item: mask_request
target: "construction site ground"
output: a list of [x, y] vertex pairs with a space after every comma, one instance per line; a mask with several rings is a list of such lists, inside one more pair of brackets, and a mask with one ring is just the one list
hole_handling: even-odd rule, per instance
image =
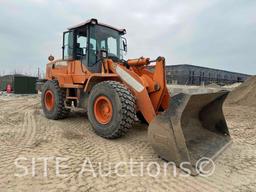
[[[182, 176], [179, 169], [178, 174], [174, 175], [171, 168], [169, 173], [165, 174], [161, 173], [156, 178], [149, 174], [139, 175], [141, 166], [137, 165], [134, 166], [134, 175], [120, 176], [113, 174], [106, 176], [96, 176], [90, 171], [85, 172], [81, 175], [81, 168], [86, 160], [90, 160], [93, 165], [101, 164], [103, 172], [108, 170], [109, 163], [114, 164], [120, 162], [127, 162], [131, 160], [146, 164], [152, 162], [157, 162], [162, 168], [164, 165], [164, 161], [158, 158], [148, 142], [147, 137], [147, 125], [138, 123], [129, 132], [126, 136], [115, 140], [107, 140], [96, 135], [93, 131], [84, 112], [76, 112], [71, 114], [69, 118], [57, 121], [47, 119], [43, 116], [40, 105], [40, 95], [22, 96], [0, 96], [0, 191], [103, 191], [107, 192], [114, 191], [155, 191], [185, 191], [189, 192], [194, 191], [256, 191], [256, 107], [236, 104], [225, 104], [224, 111], [233, 141], [232, 145], [217, 159], [215, 172], [210, 177], [198, 176]], [[42, 157], [63, 158], [61, 162], [62, 167], [61, 174], [56, 175], [56, 160], [48, 159], [47, 170], [44, 169]], [[125, 173], [129, 170], [124, 166], [121, 172]], [[28, 172], [21, 177], [25, 166]], [[19, 165], [24, 167], [17, 167], [17, 158], [19, 158]]]

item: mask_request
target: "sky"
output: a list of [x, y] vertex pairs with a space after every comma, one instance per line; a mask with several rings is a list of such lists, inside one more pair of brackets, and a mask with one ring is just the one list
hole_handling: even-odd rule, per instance
[[128, 41], [128, 52], [125, 58], [137, 58], [142, 56], [154, 59], [159, 56], [165, 56], [167, 65], [178, 64], [190, 64], [251, 74], [256, 74], [256, 0], [213, 0], [209, 1], [203, 0], [139, 0], [101, 0], [0, 0], [0, 75], [14, 72], [18, 73], [37, 74], [37, 68], [44, 72], [48, 57], [51, 53], [56, 58], [61, 58], [62, 34], [69, 27], [77, 24], [91, 18], [97, 18], [99, 22], [109, 24], [118, 28], [125, 28], [127, 32], [126, 37]]

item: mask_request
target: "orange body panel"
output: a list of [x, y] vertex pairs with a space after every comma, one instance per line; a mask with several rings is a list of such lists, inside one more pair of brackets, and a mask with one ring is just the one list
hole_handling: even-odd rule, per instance
[[92, 73], [82, 64], [80, 60], [59, 60], [53, 61], [47, 64], [47, 70], [46, 78], [49, 80], [57, 79], [61, 88], [83, 88], [84, 92], [89, 93], [93, 86], [98, 83], [102, 81], [109, 80], [113, 80], [123, 82], [131, 91], [136, 98], [137, 110], [142, 113], [147, 122], [151, 122], [158, 112], [163, 110], [168, 107], [170, 97], [168, 91], [166, 87], [165, 72], [165, 60], [163, 57], [159, 57], [156, 61], [154, 72], [145, 67], [150, 63], [150, 58], [143, 58], [128, 60], [127, 62], [130, 67], [128, 68], [122, 63], [116, 63], [109, 59], [104, 59], [102, 63], [102, 68], [100, 73]]
[[[160, 106], [161, 106], [163, 99], [163, 98], [165, 94], [167, 89], [166, 88], [165, 70], [165, 59], [163, 58], [159, 58], [156, 62], [155, 71], [153, 75], [153, 79], [156, 84], [154, 85], [157, 91], [153, 92], [150, 96], [150, 98], [154, 107], [155, 111], [158, 111]], [[160, 101], [162, 102], [159, 102]]]

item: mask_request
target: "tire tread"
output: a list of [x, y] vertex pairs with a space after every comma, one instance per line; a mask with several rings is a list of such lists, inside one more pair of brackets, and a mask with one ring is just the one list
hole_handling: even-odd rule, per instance
[[135, 98], [129, 90], [125, 85], [119, 82], [115, 81], [104, 81], [99, 83], [93, 87], [97, 89], [98, 86], [111, 86], [117, 93], [121, 101], [122, 109], [121, 108], [121, 113], [122, 117], [120, 125], [112, 134], [107, 136], [102, 136], [109, 139], [111, 139], [118, 138], [126, 134], [128, 131], [132, 126], [136, 118], [136, 102]]

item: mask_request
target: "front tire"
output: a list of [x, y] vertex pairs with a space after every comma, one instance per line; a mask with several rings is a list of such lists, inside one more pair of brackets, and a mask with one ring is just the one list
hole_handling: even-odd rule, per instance
[[41, 102], [44, 114], [49, 119], [57, 120], [58, 119], [62, 119], [68, 116], [70, 110], [65, 108], [64, 102], [65, 94], [64, 90], [62, 90], [59, 86], [57, 81], [51, 80], [52, 81], [48, 81], [43, 85], [41, 98]]
[[118, 138], [122, 136], [127, 133], [127, 132], [132, 126], [135, 120], [136, 114], [136, 109], [135, 98], [127, 88], [122, 84], [118, 82], [114, 81], [103, 81], [94, 86], [89, 96], [88, 103], [88, 118], [95, 132], [102, 137], [111, 139]]

